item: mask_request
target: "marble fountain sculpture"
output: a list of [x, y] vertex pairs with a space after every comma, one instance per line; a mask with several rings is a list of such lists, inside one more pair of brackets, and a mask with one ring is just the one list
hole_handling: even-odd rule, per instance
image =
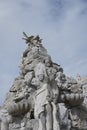
[[[44, 48], [42, 44], [42, 39], [38, 36], [40, 35], [34, 36], [27, 36], [24, 32], [24, 39], [27, 45], [27, 47], [23, 53], [20, 64], [20, 70], [19, 75], [14, 81], [12, 86], [7, 94], [6, 99], [3, 105], [0, 109], [0, 130], [87, 130], [87, 101], [86, 97], [87, 94], [85, 89], [87, 89], [87, 83], [83, 83], [81, 79], [75, 79], [71, 77], [66, 76], [63, 72], [63, 68], [58, 64], [53, 62], [51, 58], [48, 54], [46, 49]], [[87, 80], [83, 81], [86, 82]]]

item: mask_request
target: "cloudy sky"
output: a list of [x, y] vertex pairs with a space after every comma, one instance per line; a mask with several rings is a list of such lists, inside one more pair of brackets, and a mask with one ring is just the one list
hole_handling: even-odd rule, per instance
[[26, 47], [26, 46], [22, 38], [23, 37], [22, 32], [24, 31], [29, 35], [35, 35], [39, 34], [43, 40], [43, 45], [47, 48], [48, 52], [51, 56], [54, 62], [56, 62], [61, 65], [64, 69], [64, 73], [71, 76], [75, 76], [74, 77], [78, 74], [85, 76], [87, 75], [87, 22], [87, 0], [0, 0], [0, 104], [2, 104], [5, 98], [5, 96], [11, 86], [13, 82], [15, 77], [17, 77], [19, 73], [19, 69], [18, 67], [20, 59], [22, 53]]

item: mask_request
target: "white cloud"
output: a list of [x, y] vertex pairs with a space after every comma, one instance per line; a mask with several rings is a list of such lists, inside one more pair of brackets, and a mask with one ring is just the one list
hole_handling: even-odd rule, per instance
[[27, 0], [11, 0], [5, 1], [7, 0], [1, 0], [0, 3], [0, 55], [0, 59], [1, 63], [0, 68], [0, 99], [3, 99], [1, 95], [5, 95], [12, 83], [15, 76], [16, 77], [19, 71], [18, 66], [20, 58], [20, 57], [25, 47], [25, 45], [21, 38], [22, 38], [22, 32], [25, 31], [25, 32], [31, 34], [29, 35], [36, 34], [34, 35], [39, 34], [43, 39], [43, 43], [52, 57], [53, 60], [58, 63], [62, 65], [65, 71], [65, 73], [74, 76], [78, 73], [82, 75], [86, 75], [87, 63], [86, 57], [87, 55], [87, 25], [86, 27], [87, 19], [87, 4], [85, 4], [85, 0], [54, 0], [55, 1], [49, 0], [36, 0], [38, 1], [32, 0], [33, 1]]

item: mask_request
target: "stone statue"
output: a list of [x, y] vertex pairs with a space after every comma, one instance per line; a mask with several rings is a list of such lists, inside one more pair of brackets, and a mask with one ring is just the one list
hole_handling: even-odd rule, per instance
[[38, 118], [39, 120], [39, 130], [52, 130], [53, 128], [52, 112], [51, 99], [52, 96], [51, 87], [46, 80], [47, 76], [45, 66], [43, 63], [38, 63], [38, 64], [35, 69], [35, 79], [33, 79], [32, 83], [33, 85], [37, 85], [37, 87], [35, 99], [35, 118]]
[[42, 39], [41, 40], [38, 34], [35, 38], [35, 36], [30, 36], [29, 38], [25, 32], [23, 32], [24, 38], [22, 38], [26, 41], [27, 45], [28, 43], [36, 45], [36, 44], [41, 43]]
[[52, 110], [53, 124], [53, 129], [58, 130], [60, 130], [58, 115], [59, 115], [58, 110], [59, 109], [58, 106], [59, 93], [59, 89], [57, 85], [57, 83], [55, 79], [56, 79], [56, 76], [57, 70], [53, 67], [52, 66], [48, 67], [50, 64], [51, 63], [52, 65], [52, 62], [48, 60], [50, 62], [46, 62], [47, 74], [48, 75], [51, 88], [52, 94], [52, 101], [51, 99]]

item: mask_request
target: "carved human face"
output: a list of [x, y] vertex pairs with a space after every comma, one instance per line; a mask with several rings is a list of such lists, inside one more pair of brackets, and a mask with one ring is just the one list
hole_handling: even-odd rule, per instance
[[62, 72], [58, 72], [57, 74], [58, 78], [62, 81], [66, 81], [66, 77], [65, 76]]
[[52, 58], [48, 57], [45, 59], [45, 63], [47, 67], [50, 67], [51, 63], [51, 59]]
[[39, 74], [38, 77], [39, 81], [43, 81], [44, 79], [44, 75], [43, 74]]
[[35, 38], [33, 41], [33, 44], [36, 44], [38, 42]]

